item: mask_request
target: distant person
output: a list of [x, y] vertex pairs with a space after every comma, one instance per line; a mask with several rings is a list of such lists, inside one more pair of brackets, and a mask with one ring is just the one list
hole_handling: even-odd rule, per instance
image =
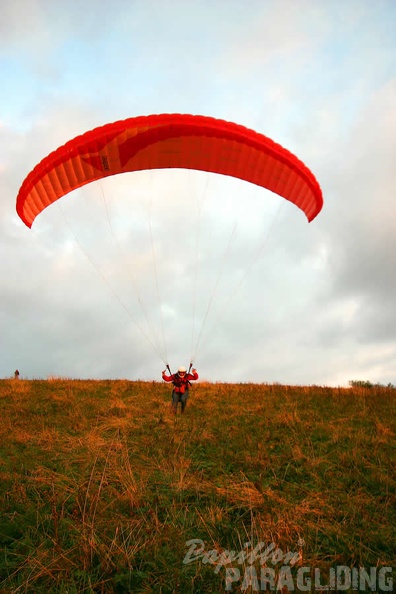
[[172, 409], [175, 414], [177, 413], [178, 403], [181, 402], [181, 412], [184, 412], [189, 394], [189, 390], [190, 382], [198, 379], [198, 374], [196, 369], [192, 369], [191, 373], [187, 373], [185, 367], [179, 367], [177, 374], [166, 375], [166, 369], [162, 373], [162, 379], [166, 382], [173, 382], [172, 401]]
[[18, 369], [16, 369], [14, 373], [14, 377], [15, 379], [19, 379], [19, 376], [20, 374]]

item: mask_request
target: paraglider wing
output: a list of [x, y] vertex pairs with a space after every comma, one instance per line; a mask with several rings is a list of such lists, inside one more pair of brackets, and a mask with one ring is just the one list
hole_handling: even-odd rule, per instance
[[43, 159], [30, 173], [22, 184], [17, 199], [17, 212], [24, 223], [30, 228], [36, 216], [48, 206], [64, 195], [90, 182], [116, 174], [149, 169], [178, 168], [200, 170], [235, 177], [263, 187], [287, 199], [301, 209], [310, 222], [317, 216], [323, 205], [322, 191], [314, 176], [302, 162], [288, 151], [265, 136], [237, 124], [208, 117], [178, 114], [163, 114], [130, 118], [97, 128], [73, 139]]

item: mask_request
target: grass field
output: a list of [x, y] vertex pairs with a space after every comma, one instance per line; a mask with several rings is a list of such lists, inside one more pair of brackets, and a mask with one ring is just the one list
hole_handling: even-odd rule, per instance
[[[170, 386], [157, 382], [66, 380], [0, 380], [0, 443], [0, 592], [111, 593], [164, 593], [254, 592], [278, 587], [283, 593], [300, 589], [296, 581], [299, 569], [307, 567], [312, 579], [304, 591], [318, 589], [313, 570], [320, 571], [320, 584], [328, 584], [336, 591], [394, 591], [390, 579], [377, 581], [381, 568], [396, 567], [396, 389], [376, 387], [333, 388], [242, 384], [238, 385], [195, 383], [184, 415], [173, 416], [170, 409]], [[351, 569], [351, 587], [331, 577], [340, 565]]]

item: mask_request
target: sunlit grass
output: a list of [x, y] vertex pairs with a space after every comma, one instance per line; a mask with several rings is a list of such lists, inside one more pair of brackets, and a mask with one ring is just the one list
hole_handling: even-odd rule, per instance
[[[298, 564], [328, 571], [331, 566], [395, 566], [396, 537], [395, 456], [396, 416], [395, 389], [375, 387], [330, 388], [240, 384], [195, 384], [184, 416], [171, 414], [169, 386], [154, 382], [69, 380], [54, 378], [48, 381], [4, 380], [0, 382], [0, 490], [1, 592], [127, 592], [156, 593], [221, 592], [225, 590], [225, 570], [209, 562], [183, 563], [189, 539], [202, 539], [206, 550], [242, 550], [245, 544], [272, 543], [281, 550], [300, 553]], [[240, 581], [232, 591], [242, 591]]]

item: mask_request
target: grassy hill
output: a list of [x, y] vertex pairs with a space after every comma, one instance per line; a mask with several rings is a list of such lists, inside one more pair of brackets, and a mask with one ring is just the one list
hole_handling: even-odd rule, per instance
[[[0, 385], [0, 592], [112, 593], [133, 592], [141, 593], [250, 592], [278, 586], [284, 593], [296, 588], [298, 571], [307, 566], [304, 576], [312, 575], [310, 591], [314, 591], [314, 571], [318, 569], [323, 585], [332, 579], [331, 568], [346, 566], [360, 590], [372, 591], [373, 579], [377, 590], [382, 591], [378, 577], [380, 568], [396, 566], [396, 474], [395, 469], [396, 389], [376, 387], [333, 388], [242, 384], [238, 385], [195, 383], [184, 415], [174, 416], [170, 409], [170, 387], [161, 383], [79, 380], [1, 380]], [[347, 583], [334, 589], [349, 591]], [[365, 567], [368, 574], [358, 575], [359, 568]]]

